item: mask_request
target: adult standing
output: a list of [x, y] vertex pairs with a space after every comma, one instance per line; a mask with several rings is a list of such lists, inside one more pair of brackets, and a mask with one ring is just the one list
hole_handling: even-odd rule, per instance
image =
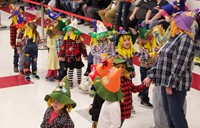
[[183, 12], [182, 14], [175, 16], [172, 22], [171, 31], [171, 36], [164, 46], [160, 49], [158, 60], [154, 66], [149, 70], [147, 76], [143, 82], [147, 85], [154, 81], [155, 85], [161, 86], [161, 92], [163, 103], [164, 110], [166, 114], [168, 122], [169, 128], [188, 128], [187, 119], [186, 121], [185, 114], [183, 108], [185, 100], [187, 93], [190, 89], [192, 82], [192, 62], [194, 58], [194, 49], [195, 47], [193, 39], [194, 39], [192, 32], [191, 27], [198, 11], [199, 10], [195, 10], [190, 12]]

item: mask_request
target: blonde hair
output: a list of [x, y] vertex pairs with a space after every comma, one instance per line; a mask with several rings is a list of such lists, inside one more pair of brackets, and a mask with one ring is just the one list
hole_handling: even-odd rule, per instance
[[[132, 37], [129, 35], [121, 35], [123, 36], [119, 37], [118, 46], [117, 44], [116, 50], [118, 53], [120, 55], [124, 58], [131, 58], [136, 51], [134, 48], [133, 41], [132, 42]], [[123, 44], [125, 39], [128, 39], [130, 42], [130, 48], [128, 49], [124, 48]]]
[[178, 33], [185, 33], [189, 35], [192, 39], [194, 39], [194, 35], [190, 32], [180, 29], [177, 25], [175, 20], [174, 19], [171, 23], [171, 28], [170, 32], [172, 37], [176, 36]]

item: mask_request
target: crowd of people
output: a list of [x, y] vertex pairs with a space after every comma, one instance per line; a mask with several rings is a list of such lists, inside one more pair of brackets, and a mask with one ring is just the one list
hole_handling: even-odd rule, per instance
[[[93, 102], [88, 109], [93, 121], [92, 128], [109, 128], [107, 127], [119, 128], [123, 127], [124, 120], [130, 118], [132, 109], [132, 93], [139, 92], [138, 96], [141, 100], [141, 105], [147, 108], [153, 109], [155, 128], [189, 128], [185, 117], [186, 111], [186, 97], [187, 93], [190, 89], [192, 80], [192, 66], [194, 58], [198, 61], [200, 56], [199, 49], [199, 45], [200, 33], [198, 28], [200, 21], [199, 9], [191, 10], [185, 5], [186, 0], [175, 0], [171, 3], [165, 0], [140, 0], [131, 13], [129, 9], [134, 0], [85, 0], [79, 1], [61, 0], [54, 3], [56, 7], [91, 18], [96, 19], [92, 22], [92, 31], [89, 35], [91, 36], [90, 51], [86, 52], [86, 46], [84, 40], [81, 36], [83, 33], [77, 28], [77, 24], [84, 23], [85, 26], [91, 23], [81, 20], [79, 23], [76, 18], [72, 20], [68, 19], [65, 20], [61, 19], [61, 13], [54, 12], [50, 9], [47, 10], [48, 15], [46, 31], [47, 35], [48, 59], [48, 68], [46, 80], [51, 81], [59, 80], [58, 87], [50, 94], [46, 95], [45, 100], [48, 104], [48, 108], [44, 116], [44, 120], [42, 121], [41, 128], [52, 127], [66, 127], [73, 128], [75, 124], [68, 113], [72, 108], [76, 107], [76, 104], [71, 98], [70, 90], [77, 84], [82, 91], [88, 91], [93, 98]], [[36, 79], [40, 79], [37, 73], [37, 66], [38, 48], [37, 44], [43, 42], [37, 30], [37, 23], [39, 16], [37, 13], [35, 20], [24, 16], [24, 7], [17, 8], [13, 5], [10, 5], [11, 16], [9, 17], [12, 21], [10, 27], [10, 43], [14, 51], [14, 72], [19, 72], [19, 75], [25, 76], [26, 80], [30, 81], [31, 73]], [[136, 75], [133, 63], [134, 56], [138, 56], [140, 63], [140, 68], [141, 84], [135, 86], [132, 80]], [[153, 95], [153, 104], [150, 103], [149, 92], [149, 87], [152, 82], [155, 85]], [[83, 59], [87, 60], [87, 67], [83, 77], [82, 75]], [[115, 27], [115, 31], [105, 26], [103, 22], [111, 23]], [[77, 82], [75, 84], [73, 74], [75, 68], [77, 72]], [[135, 43], [139, 46], [139, 50], [136, 50]], [[46, 4], [50, 2], [45, 0]]]

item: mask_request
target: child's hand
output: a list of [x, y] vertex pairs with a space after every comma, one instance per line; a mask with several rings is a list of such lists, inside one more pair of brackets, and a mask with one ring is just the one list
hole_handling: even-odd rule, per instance
[[152, 81], [149, 77], [146, 77], [143, 81], [143, 83], [147, 86], [145, 87], [149, 87]]
[[74, 49], [71, 47], [70, 46], [69, 51], [72, 51]]

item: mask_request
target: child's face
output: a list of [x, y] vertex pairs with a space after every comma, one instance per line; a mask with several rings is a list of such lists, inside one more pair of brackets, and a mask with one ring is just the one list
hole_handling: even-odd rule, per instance
[[53, 99], [52, 100], [52, 104], [53, 108], [56, 112], [60, 112], [64, 107], [65, 105], [61, 103], [60, 103], [57, 101]]
[[106, 41], [107, 38], [105, 37], [103, 37], [99, 40], [104, 41]]
[[68, 30], [67, 33], [68, 36], [70, 36], [72, 31], [70, 30]]
[[124, 39], [123, 46], [125, 49], [129, 49], [131, 44], [130, 39], [131, 38], [125, 37]]
[[125, 74], [126, 66], [123, 64], [118, 64], [114, 66], [117, 68], [122, 68], [121, 76], [124, 76]]

